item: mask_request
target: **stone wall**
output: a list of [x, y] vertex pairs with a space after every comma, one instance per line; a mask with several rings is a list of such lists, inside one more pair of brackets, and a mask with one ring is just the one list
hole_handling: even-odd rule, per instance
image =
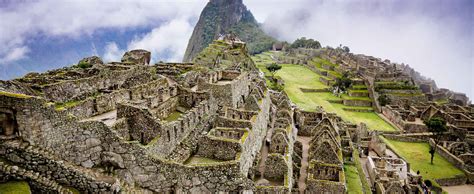
[[347, 106], [357, 106], [368, 107], [372, 107], [372, 101], [366, 100], [343, 100], [343, 104]]
[[154, 154], [162, 157], [166, 157], [171, 154], [182, 141], [186, 139], [191, 132], [195, 133], [196, 132], [201, 133], [210, 129], [210, 124], [213, 120], [216, 115], [217, 108], [217, 104], [214, 98], [210, 98], [209, 100], [203, 101], [198, 104], [194, 107], [185, 113], [179, 118], [175, 121], [169, 122], [162, 124], [162, 137], [156, 138], [156, 142], [146, 148], [152, 154]]
[[[28, 170], [21, 168], [17, 166], [11, 166], [1, 161], [0, 162], [0, 177], [1, 177], [0, 181], [19, 180], [23, 180], [27, 181], [30, 188], [32, 192], [53, 193], [70, 193], [70, 191], [53, 181], [44, 177], [38, 175], [33, 171]], [[98, 192], [99, 190], [95, 191]]]
[[[63, 159], [71, 161], [75, 164], [90, 167], [96, 164], [100, 163], [100, 152], [104, 149], [101, 145], [103, 135], [97, 129], [105, 127], [104, 123], [94, 122], [83, 122], [79, 123], [73, 118], [68, 116], [62, 112], [55, 111], [53, 107], [48, 105], [44, 100], [35, 98], [14, 98], [6, 96], [0, 96], [0, 107], [11, 107], [16, 113], [16, 119], [21, 139], [28, 142], [33, 145], [40, 145], [46, 149], [53, 150], [55, 155]], [[64, 142], [68, 142], [66, 145]]]
[[27, 170], [34, 171], [44, 177], [48, 177], [61, 185], [70, 186], [75, 188], [81, 191], [85, 191], [93, 193], [99, 192], [110, 191], [111, 185], [116, 181], [112, 178], [111, 183], [96, 180], [95, 177], [85, 174], [86, 169], [79, 169], [72, 167], [66, 165], [52, 156], [42, 149], [31, 146], [27, 146], [26, 149], [18, 142], [6, 142], [0, 145], [0, 152], [4, 154], [1, 156]]
[[242, 147], [244, 151], [241, 156], [240, 169], [244, 176], [247, 176], [249, 170], [255, 157], [258, 157], [257, 154], [262, 146], [263, 141], [267, 132], [267, 128], [269, 119], [270, 106], [271, 102], [270, 95], [266, 94], [259, 102], [259, 109], [258, 114], [251, 119], [253, 123], [250, 129], [251, 129], [248, 135], [248, 137], [244, 142]]
[[275, 180], [283, 181], [288, 172], [288, 163], [282, 154], [269, 154], [265, 162], [265, 177]]
[[226, 106], [234, 108], [237, 108], [239, 103], [243, 102], [250, 92], [250, 88], [249, 84], [251, 83], [250, 74], [246, 73], [243, 73], [236, 78], [231, 81], [222, 80], [215, 83], [209, 83], [203, 80], [199, 81], [198, 86], [199, 90], [210, 90], [214, 97], [220, 102], [220, 106]]
[[157, 118], [153, 117], [149, 111], [145, 108], [136, 107], [132, 105], [119, 104], [117, 111], [117, 118], [122, 118], [126, 119], [127, 127], [129, 130], [128, 136], [129, 135], [131, 141], [135, 140], [140, 142], [140, 143], [145, 145], [151, 142], [155, 138], [164, 135], [161, 124], [158, 122]]
[[202, 138], [199, 142], [199, 147], [196, 156], [199, 156], [219, 160], [227, 161], [236, 159], [238, 153], [243, 152], [240, 144], [240, 140], [234, 140], [225, 138], [221, 138], [212, 136], [207, 136]]
[[[450, 152], [440, 145], [436, 145], [437, 146], [436, 151], [436, 152], [447, 160], [455, 166], [460, 169], [464, 169], [464, 167], [465, 163], [460, 159], [454, 155], [450, 153]], [[430, 146], [435, 146], [435, 144], [434, 140], [432, 139], [430, 139], [429, 142]]]
[[441, 186], [451, 186], [462, 185], [466, 184], [467, 180], [467, 177], [465, 176], [459, 176], [461, 177], [448, 178], [440, 179], [436, 179], [436, 182]]
[[53, 101], [62, 102], [66, 102], [67, 100], [84, 98], [86, 96], [97, 92], [102, 89], [107, 89], [112, 87], [116, 87], [122, 85], [126, 80], [130, 78], [148, 71], [148, 67], [135, 67], [128, 70], [109, 70], [105, 69], [98, 75], [75, 80], [71, 80], [54, 83], [46, 85], [42, 87], [43, 92], [46, 98]]

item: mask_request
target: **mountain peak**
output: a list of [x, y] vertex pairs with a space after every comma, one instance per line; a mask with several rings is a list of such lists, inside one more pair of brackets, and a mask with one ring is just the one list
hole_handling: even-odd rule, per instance
[[[242, 0], [210, 0], [202, 12], [198, 22], [195, 27], [192, 35], [189, 41], [184, 57], [183, 61], [188, 62], [192, 61], [195, 56], [221, 35], [224, 34], [233, 33], [240, 37], [241, 39], [249, 44], [249, 52], [257, 52], [263, 48], [269, 49], [273, 43], [274, 39], [265, 34], [255, 19], [253, 15], [244, 4]], [[262, 43], [263, 40], [266, 43]]]

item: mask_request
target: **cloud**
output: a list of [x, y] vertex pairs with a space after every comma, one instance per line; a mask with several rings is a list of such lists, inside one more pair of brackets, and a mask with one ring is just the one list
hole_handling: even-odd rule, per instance
[[147, 0], [123, 0], [118, 2], [110, 0], [99, 1], [89, 0], [60, 1], [54, 0], [44, 0], [40, 1], [20, 1], [20, 3], [10, 3], [0, 7], [0, 46], [0, 59], [5, 59], [14, 51], [20, 48], [27, 52], [28, 43], [28, 39], [40, 36], [53, 37], [80, 38], [86, 35], [91, 35], [102, 29], [114, 29], [121, 30], [129, 28], [144, 27], [154, 27], [165, 21], [169, 21], [175, 18], [196, 18], [199, 13], [206, 2], [202, 1], [180, 0], [157, 0], [153, 1]]
[[[474, 98], [474, 62], [473, 57], [474, 43], [474, 21], [472, 17], [474, 6], [472, 1], [445, 1], [441, 0], [425, 1], [363, 1], [333, 1], [295, 0], [288, 4], [289, 1], [281, 0], [283, 4], [268, 0], [248, 1], [248, 9], [262, 11], [255, 17], [263, 22], [265, 31], [282, 40], [292, 41], [299, 37], [304, 36], [317, 39], [324, 45], [336, 46], [341, 44], [350, 46], [352, 52], [390, 59], [395, 62], [408, 64], [424, 75], [433, 78], [440, 87], [445, 87], [468, 94], [472, 98]], [[261, 8], [267, 4], [273, 8], [270, 9]]]
[[105, 48], [103, 59], [106, 62], [116, 61], [120, 61], [125, 51], [120, 49], [119, 49], [118, 45], [114, 42], [108, 42]]
[[[159, 60], [171, 62], [180, 62], [182, 59], [187, 46], [187, 43], [192, 33], [194, 26], [189, 23], [185, 18], [179, 18], [168, 22], [157, 28], [154, 28], [151, 32], [147, 34], [142, 37], [137, 38], [130, 42], [128, 46], [128, 50], [137, 49], [144, 49], [152, 52], [156, 56], [152, 56], [152, 58], [155, 62]], [[159, 56], [163, 57], [158, 59], [158, 55]]]
[[29, 48], [25, 46], [21, 46], [23, 47], [18, 47], [14, 48], [9, 52], [5, 54], [1, 59], [0, 57], [0, 63], [7, 63], [21, 59], [26, 57], [26, 54], [29, 52]]

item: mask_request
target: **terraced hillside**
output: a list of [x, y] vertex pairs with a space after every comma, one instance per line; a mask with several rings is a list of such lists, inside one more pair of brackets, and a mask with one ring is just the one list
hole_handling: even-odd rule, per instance
[[[284, 82], [284, 90], [295, 104], [304, 110], [309, 111], [314, 111], [321, 107], [326, 111], [336, 113], [344, 119], [351, 122], [356, 123], [365, 122], [370, 130], [389, 131], [395, 131], [396, 129], [372, 111], [371, 106], [351, 106], [343, 104], [345, 100], [366, 101], [372, 100], [367, 97], [355, 95], [355, 94], [364, 93], [368, 90], [363, 84], [353, 85], [348, 95], [344, 95], [338, 97], [329, 92], [330, 86], [320, 80], [331, 80], [341, 75], [339, 72], [332, 70], [326, 71], [329, 76], [321, 75], [312, 71], [305, 66], [292, 64], [282, 64], [282, 69], [276, 73], [276, 78], [281, 78]], [[259, 69], [269, 77], [269, 73], [265, 66], [271, 62], [276, 62], [275, 58], [282, 53], [274, 52], [267, 52], [254, 56], [253, 59]], [[316, 61], [315, 59], [313, 66], [318, 69], [323, 69], [323, 66], [330, 67], [336, 67], [327, 61]], [[304, 92], [303, 89], [311, 89]], [[360, 112], [355, 112], [358, 110], [363, 110]]]

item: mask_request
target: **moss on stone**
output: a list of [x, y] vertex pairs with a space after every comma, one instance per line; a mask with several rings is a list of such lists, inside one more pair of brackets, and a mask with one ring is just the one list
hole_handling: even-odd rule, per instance
[[169, 116], [162, 121], [170, 122], [178, 120], [182, 114], [181, 112], [175, 111], [169, 115], [167, 115]]
[[74, 100], [73, 101], [69, 101], [64, 103], [56, 103], [55, 105], [55, 109], [58, 111], [62, 111], [72, 107], [76, 106], [84, 101], [80, 101]]
[[16, 98], [20, 98], [27, 99], [25, 98], [30, 98], [33, 96], [25, 95], [26, 94], [13, 93], [4, 91], [0, 91], [0, 95], [2, 96], [6, 96]]
[[10, 182], [2, 183], [0, 185], [0, 194], [29, 194], [31, 193], [30, 188], [27, 182], [25, 181], [8, 181]]

